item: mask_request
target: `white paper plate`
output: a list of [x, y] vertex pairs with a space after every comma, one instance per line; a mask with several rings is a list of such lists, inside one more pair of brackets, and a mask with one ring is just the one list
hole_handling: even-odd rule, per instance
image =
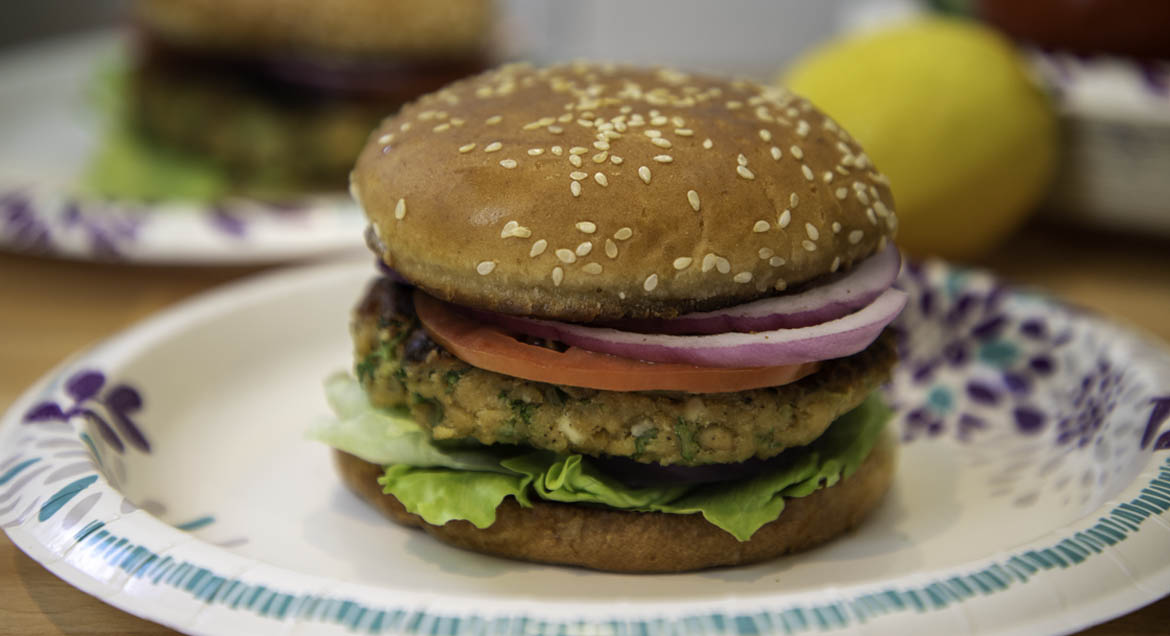
[[896, 484], [881, 508], [859, 530], [819, 549], [759, 565], [680, 575], [629, 576], [515, 562], [460, 551], [385, 521], [344, 489], [332, 474], [329, 449], [301, 437], [312, 419], [327, 414], [320, 383], [329, 371], [349, 366], [348, 313], [371, 274], [367, 263], [290, 270], [234, 285], [171, 309], [61, 366], [19, 400], [0, 423], [0, 523], [18, 546], [68, 582], [122, 609], [185, 631], [222, 634], [345, 633], [572, 635], [839, 633], [1055, 633], [1073, 630], [1134, 609], [1170, 592], [1170, 356], [1151, 342], [1046, 298], [1005, 289], [988, 276], [937, 264], [906, 270], [899, 283], [914, 299], [901, 319], [903, 359], [889, 392], [904, 441]]
[[308, 196], [279, 206], [248, 200], [229, 200], [217, 205], [177, 202], [145, 204], [101, 200], [75, 195], [75, 185], [98, 141], [100, 122], [86, 93], [98, 67], [122, 46], [119, 33], [104, 33], [35, 45], [0, 57], [0, 249], [88, 260], [117, 260], [149, 264], [160, 263], [220, 265], [275, 262], [310, 258], [362, 247], [361, 231], [365, 223], [361, 210], [344, 194]]

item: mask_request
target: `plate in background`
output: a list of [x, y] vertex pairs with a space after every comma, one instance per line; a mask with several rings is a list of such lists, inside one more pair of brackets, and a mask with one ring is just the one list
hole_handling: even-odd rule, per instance
[[1153, 342], [1042, 296], [1005, 288], [990, 276], [937, 263], [906, 269], [899, 282], [913, 300], [899, 320], [903, 359], [888, 390], [902, 442], [899, 474], [886, 501], [860, 529], [821, 548], [762, 564], [679, 575], [620, 575], [509, 561], [456, 549], [384, 520], [345, 489], [332, 474], [329, 449], [302, 437], [312, 419], [328, 414], [320, 384], [329, 371], [350, 366], [347, 315], [372, 272], [365, 262], [282, 271], [226, 287], [163, 312], [60, 367], [22, 397], [0, 422], [0, 523], [20, 549], [78, 588], [133, 613], [192, 633], [352, 633], [566, 635], [830, 633], [1064, 633], [1128, 612], [1170, 592], [1170, 356]]
[[87, 93], [100, 64], [122, 48], [122, 35], [110, 32], [44, 42], [6, 53], [0, 59], [0, 249], [88, 260], [120, 260], [125, 262], [222, 265], [276, 262], [311, 258], [349, 250], [361, 250], [365, 220], [359, 208], [344, 194], [310, 196], [277, 205], [242, 199], [213, 204], [174, 201], [148, 204], [91, 198], [75, 194], [75, 183], [97, 145], [102, 123]]

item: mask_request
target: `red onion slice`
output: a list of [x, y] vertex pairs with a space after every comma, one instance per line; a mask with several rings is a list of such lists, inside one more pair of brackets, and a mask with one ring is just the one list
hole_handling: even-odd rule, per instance
[[685, 314], [673, 319], [635, 319], [607, 322], [606, 325], [618, 330], [662, 334], [717, 334], [731, 332], [755, 332], [803, 327], [819, 324], [842, 317], [869, 304], [891, 286], [900, 270], [901, 260], [899, 251], [892, 245], [860, 262], [849, 271], [825, 283], [795, 294], [778, 296], [708, 312]]
[[885, 326], [892, 322], [906, 304], [907, 295], [891, 287], [857, 312], [816, 325], [791, 329], [781, 329], [752, 333], [730, 333], [690, 336], [646, 334], [478, 311], [473, 312], [482, 319], [513, 331], [541, 338], [553, 339], [587, 350], [647, 361], [678, 363], [714, 367], [759, 367], [798, 364], [844, 357], [861, 351], [874, 341]]

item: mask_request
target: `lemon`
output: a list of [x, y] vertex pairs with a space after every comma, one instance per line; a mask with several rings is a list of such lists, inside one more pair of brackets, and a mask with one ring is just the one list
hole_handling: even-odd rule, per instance
[[935, 255], [961, 260], [976, 258], [1009, 234], [1033, 211], [1048, 186], [1057, 155], [1057, 126], [1053, 106], [1030, 77], [1024, 64], [1007, 41], [976, 23], [953, 19], [926, 18], [834, 41], [798, 60], [780, 80], [832, 116], [860, 142], [879, 169], [889, 177], [900, 220], [898, 244], [915, 256]]

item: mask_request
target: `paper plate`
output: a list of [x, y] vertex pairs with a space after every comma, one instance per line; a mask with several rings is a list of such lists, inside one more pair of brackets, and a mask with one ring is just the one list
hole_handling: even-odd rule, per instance
[[64, 580], [117, 607], [187, 632], [216, 634], [389, 633], [434, 636], [494, 634], [546, 636], [590, 635], [864, 633], [1065, 633], [1128, 612], [1170, 591], [1170, 355], [1151, 341], [1051, 299], [1006, 288], [989, 276], [936, 263], [906, 269], [899, 283], [914, 299], [899, 321], [903, 360], [888, 391], [902, 445], [896, 485], [876, 513], [856, 531], [819, 549], [758, 565], [679, 575], [620, 575], [516, 562], [461, 551], [387, 522], [345, 490], [333, 476], [329, 449], [302, 437], [311, 420], [327, 413], [320, 382], [330, 371], [350, 366], [346, 316], [372, 272], [365, 262], [284, 271], [225, 288], [168, 310], [61, 366], [20, 399], [0, 423], [0, 522], [18, 546]]
[[0, 250], [50, 255], [85, 260], [116, 260], [131, 263], [209, 265], [246, 264], [300, 260], [362, 248], [361, 236], [365, 221], [360, 209], [344, 194], [306, 196], [277, 205], [241, 199], [214, 204], [168, 201], [147, 204], [88, 197], [77, 193], [75, 185], [98, 141], [101, 122], [87, 93], [100, 63], [122, 47], [121, 35], [114, 32], [37, 44], [0, 57], [0, 198]]

